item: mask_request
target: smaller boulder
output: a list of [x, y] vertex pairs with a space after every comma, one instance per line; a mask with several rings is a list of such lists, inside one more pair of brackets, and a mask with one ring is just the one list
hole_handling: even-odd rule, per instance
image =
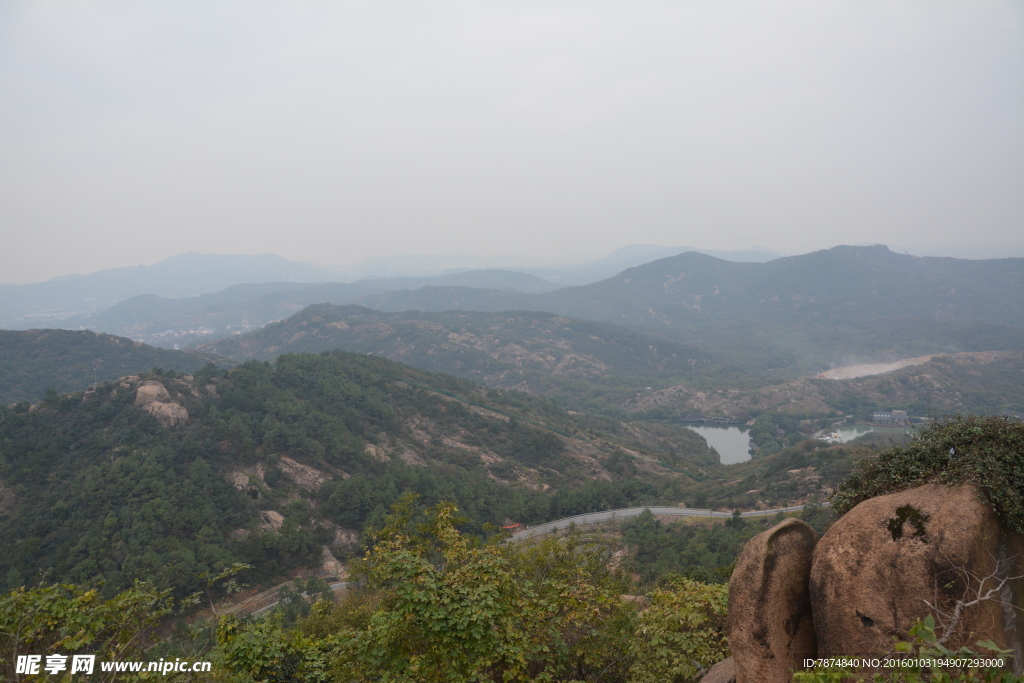
[[284, 517], [280, 512], [269, 510], [262, 513], [263, 522], [260, 524], [260, 528], [264, 530], [276, 530], [280, 529], [284, 521]]
[[736, 672], [734, 659], [731, 657], [714, 664], [701, 679], [699, 683], [736, 683]]
[[737, 683], [789, 683], [794, 670], [802, 669], [802, 660], [816, 655], [817, 649], [808, 587], [812, 555], [817, 539], [817, 533], [805, 522], [791, 518], [752, 538], [746, 545], [738, 560], [729, 584], [728, 637], [735, 665]]
[[176, 403], [168, 403], [153, 401], [142, 408], [153, 415], [162, 426], [169, 428], [184, 425], [188, 419], [188, 412], [184, 407]]
[[162, 426], [169, 428], [185, 424], [188, 419], [188, 412], [181, 404], [174, 402], [164, 385], [159, 382], [151, 380], [143, 383], [136, 391], [135, 406], [153, 415]]
[[342, 563], [338, 561], [328, 547], [324, 546], [322, 550], [322, 555], [321, 574], [325, 576], [329, 576], [341, 578], [347, 577], [347, 572], [345, 567]]
[[157, 381], [151, 380], [145, 382], [137, 388], [135, 403], [136, 407], [144, 407], [149, 404], [155, 402], [172, 402], [171, 396], [163, 384]]

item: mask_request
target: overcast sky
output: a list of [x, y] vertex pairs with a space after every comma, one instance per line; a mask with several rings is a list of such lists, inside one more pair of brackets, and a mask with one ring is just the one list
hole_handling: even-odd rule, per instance
[[267, 253], [332, 265], [398, 252], [506, 254], [581, 261], [633, 242], [741, 250], [757, 245], [789, 254], [842, 244], [886, 243], [924, 251], [969, 245], [1024, 256], [1024, 2], [1007, 1], [696, 1], [278, 2], [2, 2], [0, 13], [0, 281], [36, 281], [59, 275], [156, 261], [179, 252]]

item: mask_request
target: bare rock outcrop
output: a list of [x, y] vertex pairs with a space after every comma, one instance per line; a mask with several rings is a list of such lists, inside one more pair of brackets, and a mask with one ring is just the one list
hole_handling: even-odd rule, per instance
[[302, 464], [287, 456], [280, 456], [280, 469], [300, 487], [309, 491], [316, 491], [327, 478], [325, 474], [316, 468]]
[[324, 546], [322, 552], [322, 562], [319, 573], [324, 576], [330, 576], [342, 579], [347, 577], [347, 572], [345, 566], [335, 558], [328, 547]]
[[242, 472], [237, 471], [233, 471], [228, 473], [227, 477], [229, 481], [236, 490], [244, 492], [250, 485], [250, 480], [248, 475]]
[[335, 528], [335, 534], [331, 544], [333, 546], [342, 548], [347, 546], [352, 547], [358, 546], [361, 536], [358, 531], [341, 527]]
[[737, 683], [784, 683], [790, 680], [792, 670], [800, 668], [802, 659], [813, 656], [816, 651], [814, 626], [808, 585], [813, 550], [817, 541], [817, 534], [808, 524], [796, 519], [789, 519], [750, 539], [739, 558], [730, 582], [728, 621], [729, 642], [733, 655]]
[[[1020, 538], [1004, 532], [992, 508], [981, 502], [973, 486], [948, 487], [930, 484], [863, 501], [840, 519], [824, 535], [814, 551], [810, 585], [819, 656], [882, 654], [891, 648], [893, 635], [905, 640], [914, 622], [938, 611], [939, 635], [949, 634], [946, 646], [975, 645], [979, 640], [990, 639], [1002, 646], [1020, 651], [1019, 611], [1006, 603], [1014, 600], [1008, 582], [1004, 587], [1008, 601], [993, 596], [963, 610], [954, 628], [952, 616], [958, 600], [966, 604], [1000, 583], [1001, 577], [1020, 575]], [[989, 576], [984, 588], [980, 581]]]
[[172, 400], [169, 393], [162, 383], [154, 380], [150, 380], [141, 384], [136, 391], [135, 405], [138, 407], [143, 407], [154, 402], [171, 402]]
[[141, 384], [136, 391], [135, 406], [153, 415], [162, 426], [169, 428], [185, 424], [188, 419], [188, 412], [181, 404], [174, 402], [164, 385], [154, 380], [149, 380]]
[[277, 530], [281, 528], [284, 522], [284, 516], [279, 512], [272, 510], [267, 510], [262, 513], [262, 522], [259, 527], [264, 530]]
[[700, 683], [737, 683], [736, 670], [734, 658], [732, 656], [713, 665], [700, 680]]
[[0, 516], [13, 510], [17, 499], [13, 489], [7, 487], [0, 481]]

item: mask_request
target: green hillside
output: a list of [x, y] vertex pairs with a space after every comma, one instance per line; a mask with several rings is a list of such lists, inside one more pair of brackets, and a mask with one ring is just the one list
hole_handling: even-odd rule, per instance
[[[230, 371], [202, 370], [194, 376], [152, 373], [100, 385], [95, 392], [48, 397], [31, 411], [25, 403], [0, 410], [0, 575], [9, 588], [46, 576], [92, 586], [104, 580], [107, 592], [120, 590], [139, 577], [182, 592], [199, 588], [202, 574], [240, 560], [255, 565], [254, 579], [265, 580], [301, 565], [320, 565], [324, 546], [334, 545], [369, 523], [377, 523], [404, 491], [418, 492], [428, 502], [453, 501], [470, 516], [472, 530], [512, 520], [534, 522], [589, 510], [617, 507], [673, 495], [716, 462], [701, 436], [679, 427], [622, 423], [570, 414], [549, 401], [513, 392], [501, 392], [361, 354], [283, 355], [273, 365], [252, 361]], [[160, 417], [174, 404], [187, 411], [187, 422], [175, 426]], [[136, 406], [145, 391], [159, 399], [150, 412]]]
[[60, 393], [84, 389], [97, 381], [107, 381], [157, 367], [180, 372], [193, 372], [215, 358], [207, 354], [154, 348], [125, 338], [85, 331], [51, 330], [0, 331], [0, 405], [21, 401], [38, 401], [51, 389]]
[[316, 305], [261, 330], [204, 345], [198, 350], [240, 361], [250, 359], [269, 360], [284, 352], [312, 352], [335, 349], [380, 355], [431, 371], [445, 372], [498, 388], [512, 388], [548, 397], [573, 410], [658, 419], [676, 419], [696, 415], [727, 416], [745, 420], [766, 410], [813, 416], [853, 414], [857, 419], [870, 419], [873, 410], [902, 409], [921, 416], [967, 412], [997, 414], [1005, 410], [1024, 411], [1024, 378], [1019, 351], [975, 352], [921, 357], [920, 363], [884, 374], [840, 380], [807, 377], [783, 383], [770, 383], [723, 363], [723, 355], [668, 341], [629, 327], [543, 313], [523, 312], [487, 313], [467, 311], [386, 313], [355, 306]]
[[379, 355], [431, 371], [444, 372], [497, 388], [515, 389], [553, 398], [571, 409], [613, 411], [640, 392], [684, 382], [690, 385], [735, 385], [746, 381], [711, 352], [649, 336], [626, 327], [551, 314], [531, 312], [484, 313], [467, 311], [432, 313], [387, 313], [354, 306], [316, 305], [259, 331], [200, 346], [202, 352], [220, 355], [238, 361], [250, 359], [269, 360], [285, 352], [316, 352], [332, 349]]

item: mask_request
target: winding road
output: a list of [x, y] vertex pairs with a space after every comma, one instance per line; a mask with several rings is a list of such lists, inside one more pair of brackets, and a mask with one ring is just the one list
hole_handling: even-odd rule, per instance
[[[510, 541], [520, 541], [557, 530], [566, 528], [571, 525], [590, 524], [638, 516], [645, 510], [650, 510], [654, 516], [709, 517], [729, 518], [733, 516], [732, 512], [717, 511], [705, 509], [651, 506], [649, 507], [635, 507], [583, 514], [569, 517], [538, 525], [512, 534]], [[741, 517], [763, 516], [802, 510], [806, 505], [763, 510], [741, 511]], [[820, 505], [824, 507], [830, 505], [826, 502]]]

